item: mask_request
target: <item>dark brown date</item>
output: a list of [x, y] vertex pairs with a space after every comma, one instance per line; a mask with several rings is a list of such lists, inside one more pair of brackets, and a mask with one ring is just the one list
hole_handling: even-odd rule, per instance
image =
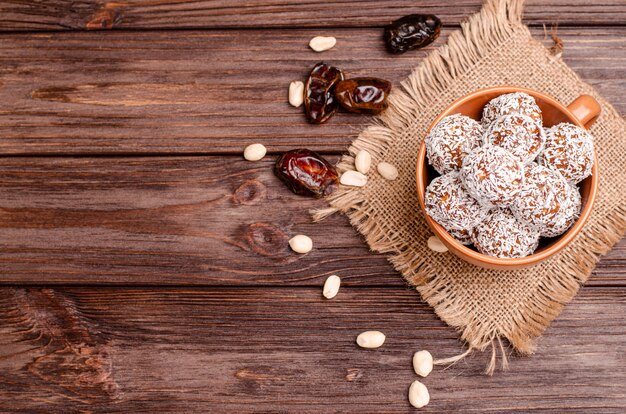
[[290, 190], [296, 194], [303, 195], [311, 195], [317, 198], [323, 197], [331, 194], [337, 188], [338, 182], [338, 173], [332, 164], [315, 152], [307, 149], [296, 149], [287, 152], [278, 158], [275, 164], [274, 171], [275, 175], [285, 183]]
[[342, 71], [335, 67], [319, 62], [312, 70], [306, 83], [304, 95], [304, 100], [307, 119], [312, 123], [319, 124], [326, 122], [337, 111], [338, 105], [334, 96], [334, 89], [336, 84], [344, 78]]
[[342, 107], [351, 112], [371, 114], [378, 114], [387, 108], [388, 104], [387, 99], [391, 89], [391, 83], [385, 80], [376, 78], [355, 78], [341, 81], [335, 86], [335, 96]]
[[388, 51], [395, 54], [400, 54], [412, 49], [424, 47], [431, 43], [439, 36], [441, 28], [441, 20], [434, 15], [413, 14], [400, 18], [384, 28], [384, 40]]

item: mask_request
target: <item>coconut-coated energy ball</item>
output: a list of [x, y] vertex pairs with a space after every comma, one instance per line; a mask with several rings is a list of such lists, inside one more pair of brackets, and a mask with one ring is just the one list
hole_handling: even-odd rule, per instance
[[520, 114], [502, 115], [492, 123], [486, 131], [483, 137], [483, 143], [490, 143], [501, 147], [509, 151], [524, 163], [526, 164], [533, 161], [543, 149], [546, 137], [543, 128], [528, 116]]
[[453, 237], [459, 242], [464, 245], [468, 245], [472, 244], [471, 236], [469, 231], [465, 229], [461, 230], [452, 229], [448, 230], [447, 230], [452, 237]]
[[497, 206], [503, 208], [508, 207], [516, 197], [521, 189], [524, 173], [524, 164], [508, 151], [501, 147], [490, 144], [486, 144], [482, 147], [475, 149], [464, 159], [460, 174], [463, 185], [470, 195], [476, 199], [483, 205], [487, 207]]
[[434, 167], [436, 171], [443, 175], [451, 171], [459, 170], [463, 160], [468, 153], [481, 145], [483, 129], [479, 122], [466, 116], [459, 114], [455, 114], [444, 118], [434, 126], [426, 137], [425, 142], [429, 163]]
[[472, 230], [471, 235], [472, 242], [481, 253], [491, 256], [502, 258], [519, 258], [527, 256], [533, 253], [538, 245], [540, 234], [531, 226], [524, 222], [520, 221], [507, 209], [496, 209], [491, 210], [484, 220]]
[[470, 242], [469, 237], [469, 232], [488, 214], [488, 209], [478, 203], [475, 199], [471, 197], [463, 187], [458, 172], [454, 171], [442, 176], [437, 177], [431, 181], [425, 192], [424, 200], [427, 214], [462, 243], [467, 244]]
[[542, 236], [547, 237], [556, 237], [566, 232], [574, 223], [579, 218], [581, 210], [581, 196], [578, 187], [574, 185], [569, 185], [570, 189], [567, 204], [560, 212], [555, 219], [555, 222], [543, 232]]
[[546, 141], [544, 149], [538, 160], [539, 163], [559, 172], [569, 181], [576, 183], [591, 175], [592, 168], [594, 161], [594, 148], [592, 135], [585, 129], [569, 123], [561, 123], [550, 128], [546, 132]]
[[520, 92], [501, 95], [491, 100], [483, 109], [482, 122], [483, 128], [487, 129], [490, 124], [503, 115], [515, 114], [520, 114], [528, 116], [534, 120], [538, 125], [542, 125], [542, 116], [541, 111], [534, 98], [527, 94]]
[[516, 217], [532, 226], [543, 236], [551, 234], [558, 230], [563, 223], [563, 219], [568, 216], [567, 212], [571, 201], [571, 188], [563, 177], [557, 172], [536, 163], [532, 163], [526, 166], [523, 184], [510, 209]]

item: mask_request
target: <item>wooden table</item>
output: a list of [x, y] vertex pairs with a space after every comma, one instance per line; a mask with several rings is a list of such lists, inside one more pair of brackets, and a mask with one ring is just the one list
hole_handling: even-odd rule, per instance
[[[306, 212], [325, 203], [293, 195], [270, 173], [275, 154], [297, 147], [316, 149], [335, 161], [369, 119], [340, 113], [327, 126], [308, 126], [301, 112], [287, 105], [287, 83], [303, 77], [321, 59], [335, 63], [353, 76], [374, 75], [399, 83], [431, 48], [440, 45], [465, 17], [479, 9], [480, 0], [434, 1], [340, 1], [332, 2], [131, 0], [125, 2], [0, 0], [0, 275], [0, 412], [292, 412], [296, 413], [411, 412], [405, 393], [414, 378], [410, 358], [417, 349], [428, 349], [438, 356], [453, 356], [464, 350], [454, 330], [442, 323], [380, 255], [371, 253], [344, 216], [336, 216], [314, 225]], [[623, 413], [626, 409], [626, 242], [622, 241], [602, 260], [585, 287], [540, 340], [536, 357], [511, 359], [511, 371], [485, 378], [481, 373], [489, 355], [475, 355], [446, 371], [437, 370], [425, 380], [433, 398], [424, 412], [560, 412]], [[622, 112], [626, 111], [626, 4], [621, 0], [528, 0], [525, 18], [536, 38], [544, 38], [544, 26], [558, 22], [566, 62]], [[382, 24], [411, 12], [436, 13], [446, 25], [441, 37], [432, 47], [392, 58], [384, 51], [380, 40]], [[358, 349], [353, 342], [358, 332], [374, 328], [385, 330], [389, 340], [375, 352]], [[317, 248], [305, 257], [290, 252], [286, 241], [297, 232], [311, 235]], [[245, 144], [262, 141], [271, 153], [260, 163], [245, 162], [240, 155]], [[316, 35], [334, 35], [339, 46], [319, 56], [307, 48], [308, 39]], [[324, 279], [334, 272], [343, 278], [338, 298], [326, 302], [320, 295]]]

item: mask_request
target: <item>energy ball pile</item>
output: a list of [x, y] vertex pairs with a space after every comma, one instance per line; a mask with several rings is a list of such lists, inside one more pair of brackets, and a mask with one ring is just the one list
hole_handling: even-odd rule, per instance
[[425, 203], [428, 213], [440, 223], [459, 241], [463, 244], [471, 244], [470, 230], [474, 228], [486, 217], [489, 210], [472, 197], [466, 190], [462, 184], [460, 175], [458, 171], [454, 171], [450, 173], [434, 178], [426, 190], [425, 197]]
[[481, 146], [482, 141], [483, 129], [481, 125], [473, 119], [463, 115], [456, 114], [447, 117], [443, 119], [431, 129], [429, 136], [429, 144], [427, 147], [427, 155], [430, 163], [437, 172], [442, 175], [452, 171], [456, 171], [460, 169], [463, 159], [473, 150]]
[[556, 237], [567, 231], [578, 218], [581, 210], [581, 199], [577, 183], [591, 175], [594, 158], [593, 137], [584, 129], [569, 123], [562, 123], [543, 130], [541, 111], [533, 97], [524, 93], [512, 93], [495, 97], [484, 107], [481, 122], [460, 114], [445, 117], [433, 127], [425, 139], [428, 162], [441, 175], [432, 180], [425, 192], [426, 212], [458, 241], [466, 245], [473, 245], [480, 253], [501, 258], [520, 258], [532, 254], [539, 244], [540, 237]]

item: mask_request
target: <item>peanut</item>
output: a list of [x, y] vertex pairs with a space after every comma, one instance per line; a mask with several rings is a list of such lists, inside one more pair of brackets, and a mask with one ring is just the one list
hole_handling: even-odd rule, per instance
[[328, 299], [334, 298], [337, 294], [339, 290], [340, 286], [340, 278], [336, 275], [330, 275], [326, 280], [323, 289], [323, 296]]
[[433, 369], [433, 358], [429, 351], [425, 350], [422, 350], [415, 353], [413, 357], [413, 366], [416, 374], [426, 378]]
[[421, 408], [425, 406], [429, 403], [430, 398], [428, 390], [425, 385], [420, 382], [421, 381], [415, 380], [411, 385], [409, 389], [408, 395], [409, 401], [412, 406], [416, 408]]
[[448, 249], [437, 236], [431, 236], [428, 240], [427, 244], [430, 249], [436, 252], [443, 253], [447, 252], [449, 250]]
[[289, 102], [292, 106], [297, 107], [301, 106], [304, 101], [304, 83], [300, 81], [292, 81], [289, 86]]
[[365, 175], [357, 171], [348, 170], [341, 175], [340, 179], [340, 183], [344, 185], [359, 187], [363, 186], [367, 183], [368, 179]]
[[385, 162], [382, 162], [377, 165], [377, 169], [380, 175], [387, 180], [393, 181], [393, 180], [397, 179], [398, 175], [398, 171], [396, 167], [393, 165], [389, 163]]
[[310, 40], [309, 45], [314, 51], [318, 52], [322, 52], [330, 49], [334, 47], [336, 43], [336, 39], [333, 37], [316, 36]]
[[371, 155], [365, 150], [360, 150], [355, 157], [355, 167], [357, 171], [363, 174], [367, 174], [371, 166]]
[[265, 146], [261, 144], [257, 143], [253, 144], [247, 146], [244, 150], [243, 154], [245, 159], [249, 161], [259, 161], [265, 156], [267, 151]]
[[309, 253], [312, 249], [312, 239], [307, 236], [299, 234], [290, 239], [288, 243], [290, 247], [294, 252], [302, 254]]
[[359, 346], [363, 348], [377, 348], [383, 345], [385, 340], [385, 336], [382, 332], [378, 331], [365, 331], [358, 335], [356, 341]]

